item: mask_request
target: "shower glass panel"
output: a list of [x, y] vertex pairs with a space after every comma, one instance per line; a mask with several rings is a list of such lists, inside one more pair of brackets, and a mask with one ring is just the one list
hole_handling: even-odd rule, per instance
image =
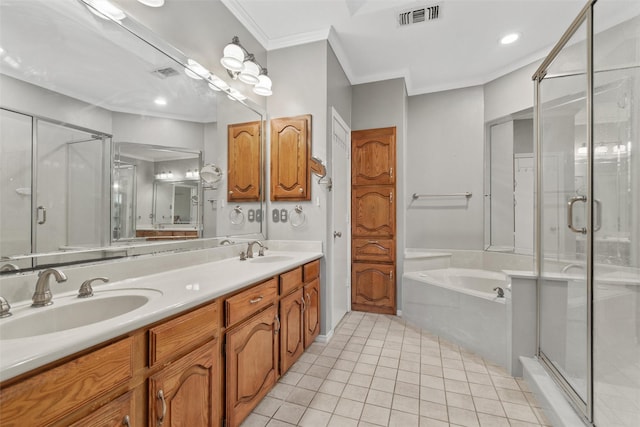
[[594, 83], [593, 124], [594, 142], [593, 165], [593, 195], [596, 211], [593, 240], [593, 302], [594, 322], [593, 327], [594, 421], [597, 426], [638, 427], [640, 420], [640, 171], [640, 7], [623, 9], [625, 20], [618, 25], [608, 26], [599, 19], [603, 13], [609, 17], [613, 4], [598, 1], [594, 8]]
[[589, 369], [587, 261], [587, 211], [588, 181], [587, 164], [583, 161], [588, 155], [587, 72], [586, 21], [579, 28], [550, 66], [539, 87], [539, 112], [541, 191], [540, 248], [540, 280], [539, 347], [541, 356], [568, 390], [572, 390], [575, 404], [586, 412], [589, 378]]
[[136, 232], [136, 172], [137, 168], [136, 165], [128, 164], [121, 162], [114, 166], [113, 175], [113, 184], [112, 197], [113, 201], [112, 218], [112, 226], [113, 240], [130, 239], [135, 238]]

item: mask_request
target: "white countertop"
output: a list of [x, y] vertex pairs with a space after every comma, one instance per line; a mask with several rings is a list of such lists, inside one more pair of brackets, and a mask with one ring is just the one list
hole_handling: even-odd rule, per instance
[[[236, 257], [119, 281], [93, 287], [96, 296], [128, 289], [151, 289], [159, 292], [143, 306], [130, 312], [111, 319], [64, 331], [16, 339], [0, 339], [0, 382], [64, 357], [205, 303], [223, 295], [261, 281], [323, 256], [322, 252], [308, 251], [269, 251], [265, 258], [273, 256], [285, 256], [287, 259], [265, 263], [241, 261]], [[54, 305], [42, 308], [32, 308], [29, 301], [17, 304], [10, 309], [14, 316], [0, 320], [0, 330], [4, 320], [9, 321], [27, 315], [35, 310], [46, 310], [55, 306], [56, 298], [70, 298], [76, 291], [53, 295]], [[10, 321], [3, 323], [10, 326]]]

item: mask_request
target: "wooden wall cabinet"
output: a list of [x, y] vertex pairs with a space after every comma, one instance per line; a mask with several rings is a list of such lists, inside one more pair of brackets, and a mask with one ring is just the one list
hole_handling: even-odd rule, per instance
[[270, 196], [272, 201], [306, 201], [311, 200], [311, 184], [310, 180], [311, 166], [310, 158], [311, 154], [311, 115], [271, 119], [270, 168], [270, 177], [271, 187]]
[[261, 121], [252, 122], [228, 125], [228, 172], [227, 189], [229, 202], [239, 202], [260, 201], [261, 175]]
[[375, 129], [352, 132], [352, 309], [390, 314], [396, 314], [395, 252], [396, 248], [396, 208], [395, 197], [396, 127]]

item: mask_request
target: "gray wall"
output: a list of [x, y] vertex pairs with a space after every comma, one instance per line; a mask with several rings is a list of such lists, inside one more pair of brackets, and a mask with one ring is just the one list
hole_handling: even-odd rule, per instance
[[407, 185], [406, 193], [433, 194], [472, 192], [473, 196], [468, 199], [460, 197], [407, 200], [406, 222], [407, 226], [406, 247], [413, 248], [483, 249], [483, 156], [484, 134], [483, 87], [478, 86], [462, 89], [409, 97], [407, 157], [405, 165]]
[[534, 73], [540, 65], [541, 61], [537, 61], [511, 73], [496, 79], [484, 85], [484, 121], [489, 122], [512, 114], [533, 107], [534, 99], [534, 87], [532, 77]]

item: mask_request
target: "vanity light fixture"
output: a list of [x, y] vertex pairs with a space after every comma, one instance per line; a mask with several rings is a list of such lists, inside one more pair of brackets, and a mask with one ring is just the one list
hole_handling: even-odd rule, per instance
[[199, 80], [202, 79], [208, 79], [211, 75], [210, 71], [196, 61], [192, 59], [187, 59], [187, 67], [185, 67], [185, 71], [186, 75], [193, 79]]
[[165, 0], [138, 0], [138, 2], [150, 7], [160, 7], [164, 5]]
[[520, 35], [519, 33], [511, 33], [504, 36], [500, 39], [500, 44], [504, 45], [508, 45], [513, 43], [517, 41], [519, 39]]
[[226, 91], [228, 93], [227, 97], [231, 100], [233, 101], [237, 100], [242, 101], [246, 99], [247, 99], [247, 97], [237, 90], [233, 88], [231, 88]]
[[222, 65], [226, 68], [230, 77], [234, 79], [238, 79], [244, 83], [254, 85], [253, 92], [262, 96], [270, 96], [272, 93], [272, 83], [267, 73], [267, 69], [260, 65], [253, 54], [249, 52], [241, 45], [238, 37], [234, 36], [231, 43], [227, 44], [223, 51], [223, 56], [220, 61]]

